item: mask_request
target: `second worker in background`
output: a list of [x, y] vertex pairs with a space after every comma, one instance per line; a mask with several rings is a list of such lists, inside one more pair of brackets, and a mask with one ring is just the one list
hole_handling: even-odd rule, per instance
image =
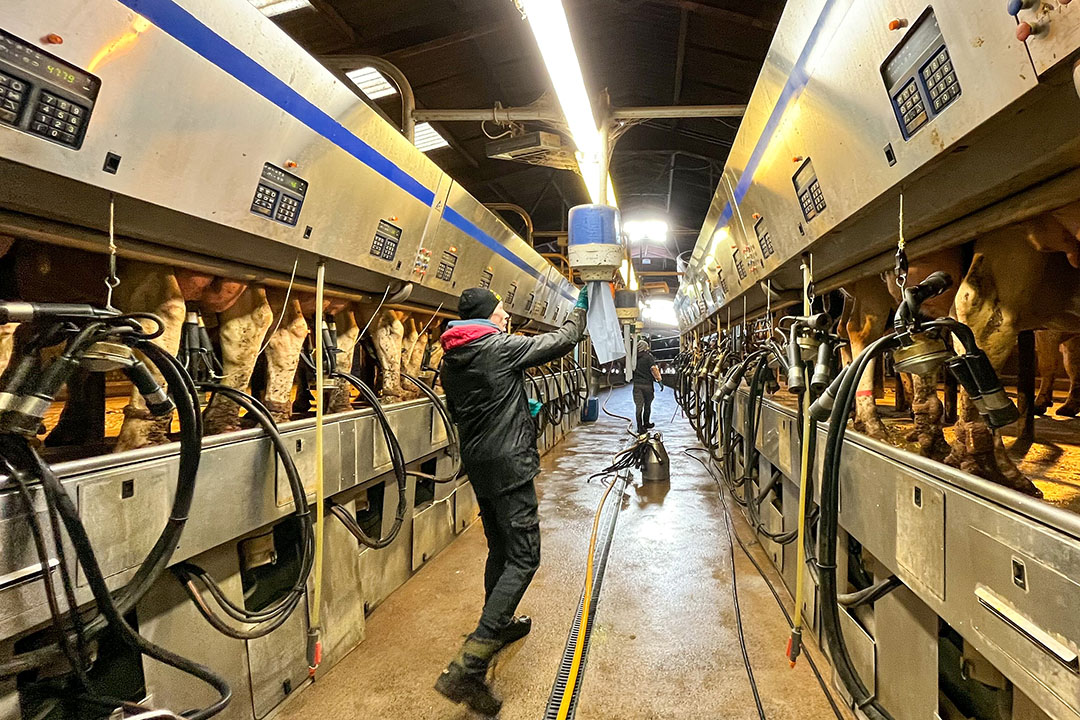
[[650, 420], [651, 408], [654, 397], [654, 381], [658, 383], [662, 382], [656, 360], [651, 352], [649, 343], [645, 340], [639, 340], [637, 347], [637, 361], [633, 375], [633, 397], [636, 411], [637, 433], [641, 434], [654, 427]]

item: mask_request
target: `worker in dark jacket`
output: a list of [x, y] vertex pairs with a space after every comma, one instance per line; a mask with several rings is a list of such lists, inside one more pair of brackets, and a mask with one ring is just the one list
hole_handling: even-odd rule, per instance
[[525, 370], [568, 354], [583, 337], [587, 297], [583, 288], [574, 309], [559, 330], [530, 337], [505, 333], [508, 314], [497, 295], [484, 288], [469, 288], [461, 294], [458, 311], [461, 319], [450, 323], [439, 339], [444, 349], [441, 376], [450, 414], [459, 431], [463, 466], [476, 495], [489, 550], [485, 571], [485, 602], [479, 623], [457, 656], [437, 680], [436, 689], [454, 702], [465, 702], [475, 711], [485, 715], [497, 715], [502, 703], [486, 684], [486, 671], [493, 656], [506, 645], [525, 636], [532, 629], [529, 617], [515, 617], [516, 608], [540, 563], [540, 538], [538, 508], [534, 479], [539, 471], [539, 456], [536, 446], [537, 428], [525, 390]]
[[649, 343], [645, 340], [639, 340], [637, 347], [637, 361], [633, 375], [633, 398], [635, 403], [636, 413], [637, 431], [639, 435], [654, 427], [650, 420], [652, 403], [654, 398], [654, 381], [660, 384], [661, 392], [663, 388], [662, 380], [655, 357], [651, 352]]

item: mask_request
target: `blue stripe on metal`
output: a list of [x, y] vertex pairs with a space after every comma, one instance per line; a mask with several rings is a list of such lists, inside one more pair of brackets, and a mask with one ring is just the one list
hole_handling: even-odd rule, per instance
[[[465, 217], [448, 205], [443, 212], [443, 217], [449, 224], [473, 238], [535, 278], [542, 278], [541, 273]], [[551, 285], [565, 298], [573, 300], [577, 297], [569, 293], [560, 285], [556, 285], [543, 278], [549, 285]]]
[[[426, 205], [432, 206], [435, 192], [429, 189], [350, 131], [172, 0], [117, 0], [141, 16], [302, 123]], [[541, 278], [541, 273], [448, 206], [442, 214], [450, 223], [534, 277]], [[543, 277], [544, 281], [569, 299], [576, 299], [561, 287]]]
[[[749, 158], [734, 191], [734, 201], [737, 205], [742, 201], [752, 184], [754, 176], [774, 136], [787, 109], [802, 93], [810, 78], [807, 66], [811, 54], [817, 43], [831, 12], [837, 4], [836, 0], [825, 0], [824, 5], [795, 63]], [[733, 216], [733, 206], [728, 202], [717, 223], [717, 229], [726, 226]], [[847, 0], [847, 7], [851, 6], [851, 0]]]
[[250, 88], [414, 197], [429, 206], [434, 202], [434, 193], [301, 95], [185, 10], [170, 0], [118, 0], [123, 4], [144, 17], [162, 30]]

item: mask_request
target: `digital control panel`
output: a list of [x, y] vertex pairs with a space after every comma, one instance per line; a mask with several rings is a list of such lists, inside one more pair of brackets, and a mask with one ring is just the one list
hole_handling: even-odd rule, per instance
[[743, 261], [742, 254], [738, 249], [733, 251], [733, 262], [740, 279], [743, 280], [747, 277], [747, 273], [745, 265]]
[[810, 221], [827, 208], [826, 203], [810, 158], [807, 158], [793, 176], [793, 183], [806, 221]]
[[33, 134], [74, 150], [81, 148], [89, 119], [101, 85], [98, 78], [0, 29], [0, 126], [10, 127]]
[[451, 281], [456, 265], [458, 258], [456, 252], [456, 248], [453, 247], [444, 251], [440, 260], [436, 273], [436, 278], [447, 282]]
[[290, 226], [296, 226], [308, 186], [306, 181], [270, 163], [264, 163], [260, 178], [251, 206], [251, 212]]
[[881, 73], [904, 139], [909, 139], [960, 96], [961, 90], [949, 51], [932, 8], [928, 8], [882, 65]]
[[726, 295], [728, 291], [728, 288], [726, 280], [721, 269], [717, 268], [718, 283], [722, 292]]
[[395, 258], [397, 249], [402, 237], [402, 229], [384, 220], [380, 220], [370, 250], [370, 255], [386, 260], [391, 261]]
[[512, 282], [507, 293], [505, 300], [505, 305], [509, 306], [513, 305], [516, 293], [518, 286], [517, 282]]
[[530, 293], [526, 302], [524, 311], [527, 313], [531, 311], [533, 307], [535, 300], [535, 293]]
[[493, 274], [490, 269], [486, 269], [482, 271], [479, 284], [481, 288], [490, 289], [491, 283], [493, 279]]
[[763, 260], [771, 256], [775, 251], [772, 243], [770, 234], [763, 218], [759, 218], [755, 224], [755, 229]]

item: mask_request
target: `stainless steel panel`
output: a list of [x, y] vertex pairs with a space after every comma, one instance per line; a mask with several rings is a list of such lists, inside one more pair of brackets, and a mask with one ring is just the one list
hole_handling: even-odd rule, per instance
[[1028, 40], [1026, 44], [1037, 72], [1041, 75], [1063, 61], [1071, 57], [1080, 46], [1080, 13], [1073, 7], [1057, 2], [1038, 2], [1030, 8], [1022, 9], [1018, 16], [1019, 21], [1028, 23], [1037, 31]]
[[[314, 500], [316, 488], [316, 471], [317, 459], [315, 429], [297, 431], [283, 434], [283, 440], [303, 483], [309, 501]], [[324, 493], [328, 496], [338, 492], [342, 475], [342, 458], [339, 446], [339, 433], [336, 426], [324, 429], [324, 447], [323, 460], [324, 470]], [[287, 475], [281, 461], [277, 459], [276, 470], [276, 503], [279, 507], [293, 504], [293, 500]]]
[[873, 607], [877, 668], [877, 697], [896, 720], [921, 720], [932, 717], [938, 706], [938, 648], [939, 620], [937, 614], [907, 588], [898, 588], [875, 603]]
[[307, 614], [302, 607], [291, 615], [284, 625], [268, 635], [247, 641], [247, 652], [249, 665], [252, 703], [255, 719], [263, 718], [287, 697], [301, 688], [308, 676], [308, 669], [306, 657]]
[[[406, 581], [412, 575], [412, 552], [413, 512], [406, 511], [405, 518], [398, 536], [387, 548], [376, 550], [361, 548], [359, 557], [365, 606], [369, 612], [382, 602], [392, 592]], [[383, 522], [382, 533], [387, 533], [391, 526], [397, 506], [398, 492], [393, 480], [389, 477], [384, 487]], [[415, 478], [409, 477], [406, 489], [407, 508], [413, 507], [415, 500]]]
[[[921, 604], [906, 607], [905, 611], [921, 618], [930, 611], [952, 627], [1043, 712], [1055, 719], [1074, 718], [1080, 713], [1080, 673], [1072, 670], [1080, 643], [1077, 602], [1080, 579], [1080, 520], [1073, 514], [855, 433], [847, 434], [841, 470], [841, 546], [837, 559], [839, 577], [845, 577], [847, 532], [891, 572], [902, 579]], [[763, 414], [763, 422], [775, 422], [778, 414], [793, 419], [793, 412], [767, 401], [777, 412]], [[925, 515], [912, 510], [915, 487], [920, 487]], [[885, 618], [876, 618], [875, 632], [889, 634]], [[794, 496], [797, 483], [788, 477], [784, 482]], [[878, 645], [878, 663], [885, 652], [896, 653]], [[944, 592], [932, 587], [943, 576]], [[947, 531], [941, 532], [943, 517], [948, 517]], [[821, 427], [818, 438], [823, 444], [825, 432]], [[808, 596], [816, 589], [808, 581]], [[917, 537], [924, 527], [927, 538]]]
[[[132, 12], [133, 0], [61, 0], [45, 9], [36, 0], [14, 0], [6, 4], [2, 27], [31, 43], [49, 33], [60, 33], [66, 41], [53, 49], [66, 61], [99, 76], [102, 86], [88, 123], [82, 148], [76, 151], [8, 127], [0, 127], [0, 162], [9, 181], [0, 192], [0, 207], [102, 231], [106, 225], [109, 194], [115, 194], [117, 234], [287, 273], [299, 259], [299, 276], [313, 277], [317, 257], [326, 257], [328, 282], [361, 291], [380, 292], [389, 281], [419, 280], [415, 300], [435, 306], [452, 300], [463, 288], [476, 283], [494, 248], [503, 253], [505, 284], [517, 279], [522, 287], [553, 272], [551, 266], [459, 188], [449, 215], [446, 204], [454, 182], [265, 16], [244, 0], [142, 0]], [[267, 161], [309, 183], [295, 228], [250, 211]], [[450, 245], [458, 246], [460, 267], [451, 282], [436, 281], [433, 273], [417, 275], [415, 263], [423, 247], [436, 261]], [[377, 228], [385, 220], [402, 231], [392, 259], [370, 253]], [[101, 171], [107, 152], [122, 158], [115, 174]], [[568, 286], [561, 279], [557, 286], [545, 281], [551, 293]], [[574, 302], [565, 292], [561, 306]]]
[[[751, 310], [763, 302], [757, 284], [769, 276], [778, 287], [791, 288], [798, 284], [798, 254], [813, 249], [818, 280], [888, 249], [895, 241], [897, 196], [902, 187], [905, 197], [905, 234], [910, 240], [1078, 164], [1077, 124], [1070, 120], [1047, 136], [1042, 132], [1057, 117], [1073, 118], [1080, 105], [1070, 83], [1045, 69], [1073, 53], [1080, 42], [1076, 10], [1041, 2], [1026, 14], [1039, 15], [1047, 30], [1025, 43], [1017, 42], [1015, 21], [1003, 11], [987, 12], [979, 0], [932, 4], [963, 93], [907, 141], [902, 135], [882, 75], [882, 62], [902, 43], [928, 4], [923, 0], [802, 0], [788, 3], [734, 143], [678, 294], [683, 329], [698, 326], [715, 311], [748, 292]], [[793, 184], [793, 174], [809, 157], [826, 201], [826, 208], [809, 222], [804, 218]], [[764, 258], [754, 227], [758, 219], [767, 224], [776, 254]], [[909, 27], [898, 32], [887, 29], [891, 18], [904, 19]], [[1017, 147], [1015, 137], [1040, 137], [1039, 142]], [[890, 146], [894, 162], [886, 160], [885, 146]], [[733, 256], [743, 264], [741, 278]]]
[[[360, 564], [360, 557], [355, 539], [337, 519], [328, 518], [325, 530], [324, 583], [322, 594], [321, 624], [323, 649], [323, 661], [315, 677], [320, 678], [364, 640], [366, 629], [365, 624], [364, 595]], [[345, 503], [348, 510], [353, 511], [353, 503]]]
[[467, 529], [479, 517], [479, 509], [475, 494], [469, 482], [463, 482], [456, 490], [454, 495], [455, 505], [455, 531], [460, 533]]
[[[79, 514], [95, 550], [102, 573], [108, 577], [138, 565], [149, 552], [168, 520], [171, 501], [169, 467], [166, 462], [137, 470], [120, 470], [79, 485], [77, 494]], [[79, 566], [77, 585], [87, 587], [83, 568]]]
[[902, 476], [897, 480], [896, 517], [896, 559], [898, 566], [908, 573], [908, 580], [918, 582], [940, 599], [944, 601], [945, 583], [945, 518], [946, 512], [944, 491], [909, 476]]
[[436, 555], [454, 539], [454, 502], [452, 497], [431, 503], [428, 507], [416, 513], [413, 519], [412, 550], [412, 570], [415, 571]]
[[[151, 589], [137, 607], [139, 630], [147, 639], [185, 657], [213, 668], [227, 680], [233, 691], [233, 700], [219, 717], [229, 720], [249, 720], [252, 716], [247, 643], [227, 637], [211, 627], [195, 608], [178, 582], [170, 573], [166, 573]], [[155, 661], [146, 659], [143, 668], [148, 693], [153, 694], [155, 706], [184, 709], [205, 706], [217, 696], [202, 681]], [[195, 561], [217, 579], [223, 590], [235, 603], [243, 600], [236, 545], [231, 543], [195, 557]]]
[[[839, 613], [842, 632], [855, 669], [871, 694], [875, 693], [877, 676], [876, 669], [876, 648], [874, 640], [851, 614], [846, 609], [841, 607]], [[834, 670], [834, 684], [850, 702], [850, 697], [840, 681], [836, 678]]]

